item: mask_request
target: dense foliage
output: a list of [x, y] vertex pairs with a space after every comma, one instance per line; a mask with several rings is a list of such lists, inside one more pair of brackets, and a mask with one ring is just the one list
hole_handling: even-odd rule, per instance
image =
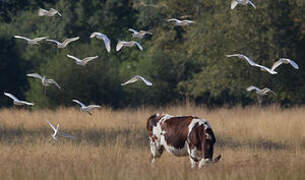
[[[247, 6], [238, 6], [233, 10], [229, 9], [231, 1], [216, 0], [212, 1], [204, 0], [136, 0], [132, 1], [122, 0], [1, 0], [0, 8], [0, 90], [10, 92], [21, 98], [35, 102], [38, 107], [55, 107], [59, 105], [72, 106], [71, 98], [76, 98], [86, 103], [95, 103], [115, 107], [135, 107], [143, 105], [163, 105], [181, 102], [188, 100], [207, 105], [240, 104], [245, 105], [255, 103], [257, 99], [256, 94], [245, 91], [248, 86], [253, 85], [261, 88], [269, 87], [279, 95], [265, 97], [268, 103], [280, 103], [284, 105], [305, 104], [305, 98], [305, 61], [305, 1], [301, 0], [253, 1], [256, 5], [257, 9]], [[282, 65], [277, 69], [278, 75], [271, 75], [256, 68], [251, 67], [246, 62], [236, 58], [227, 58], [225, 54], [241, 53], [248, 56], [258, 63], [269, 67], [282, 56], [295, 60], [301, 69], [297, 70], [288, 65]], [[55, 45], [47, 42], [43, 42], [36, 46], [29, 46], [25, 41], [13, 38], [16, 34], [31, 38], [43, 36], [48, 36], [53, 39], [61, 40], [72, 37], [79, 36], [81, 40], [71, 43], [66, 49], [57, 49]], [[118, 40], [133, 40], [128, 28], [149, 30], [154, 34], [139, 41], [144, 48], [142, 52], [135, 48], [124, 48], [118, 52], [114, 51]], [[46, 96], [39, 80], [26, 77], [26, 73], [33, 72], [40, 73], [56, 80], [63, 87], [60, 91], [55, 87], [48, 87]], [[120, 84], [137, 74], [142, 75], [153, 82], [153, 87], [147, 87], [142, 82], [122, 87]], [[164, 20], [171, 18], [179, 18], [186, 15], [197, 23], [186, 27], [176, 27]], [[89, 38], [90, 34], [96, 31], [104, 33], [111, 39], [111, 53], [108, 54], [102, 41]], [[67, 58], [67, 53], [81, 58], [98, 55], [98, 59], [89, 63], [84, 67], [76, 65], [71, 59]], [[62, 12], [62, 17], [57, 16], [49, 17], [38, 17], [38, 11], [39, 7], [48, 9], [52, 7]], [[10, 99], [3, 96], [0, 100], [0, 106], [6, 106], [11, 104]]]

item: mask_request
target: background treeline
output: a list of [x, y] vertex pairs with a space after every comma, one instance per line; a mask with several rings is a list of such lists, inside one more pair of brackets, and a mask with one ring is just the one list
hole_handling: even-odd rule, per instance
[[[252, 84], [260, 88], [269, 87], [279, 95], [266, 97], [265, 102], [286, 105], [305, 104], [305, 12], [305, 0], [279, 0], [273, 1], [253, 0], [258, 9], [239, 5], [234, 11], [230, 9], [230, 0], [127, 0], [1, 0], [0, 5], [0, 91], [10, 92], [21, 98], [25, 98], [36, 103], [38, 107], [56, 107], [60, 105], [68, 106], [72, 105], [71, 99], [76, 98], [85, 103], [93, 103], [110, 106], [115, 108], [130, 107], [135, 107], [143, 105], [164, 105], [178, 103], [188, 100], [199, 104], [216, 105], [252, 104], [256, 102], [256, 94], [247, 92], [246, 88]], [[256, 68], [251, 67], [237, 58], [226, 58], [225, 54], [241, 53], [248, 56], [258, 63], [270, 67], [280, 56], [294, 59], [301, 69], [296, 70], [287, 65], [279, 66], [277, 75], [271, 75]], [[28, 46], [25, 41], [14, 39], [15, 34], [32, 38], [42, 36], [48, 36], [52, 39], [62, 40], [80, 35], [80, 40], [70, 44], [66, 49], [57, 49], [53, 43], [43, 42], [38, 46]], [[144, 48], [143, 53], [136, 48], [124, 48], [118, 52], [114, 50], [118, 40], [133, 40], [128, 28], [149, 30], [154, 34], [139, 41]], [[45, 96], [40, 81], [32, 78], [27, 78], [26, 73], [37, 72], [54, 79], [62, 86], [61, 92], [55, 87], [49, 87]], [[142, 75], [153, 83], [153, 87], [146, 87], [141, 82], [123, 87], [119, 85], [136, 74]], [[166, 22], [166, 18], [179, 18], [186, 15], [197, 24], [182, 28]], [[90, 34], [96, 31], [104, 33], [111, 39], [112, 52], [108, 54], [102, 41], [89, 38]], [[67, 53], [81, 58], [98, 55], [99, 59], [91, 62], [85, 67], [77, 66], [74, 61], [66, 57]], [[39, 7], [47, 9], [52, 7], [59, 10], [63, 16], [45, 17], [38, 17], [38, 11]], [[11, 105], [11, 100], [4, 96], [0, 98], [0, 107]]]

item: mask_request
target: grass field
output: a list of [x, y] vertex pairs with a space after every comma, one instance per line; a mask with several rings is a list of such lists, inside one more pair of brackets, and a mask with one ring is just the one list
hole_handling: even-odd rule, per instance
[[[7, 180], [14, 179], [86, 179], [90, 180], [99, 179], [166, 179], [170, 180], [175, 179], [185, 180], [190, 179], [305, 179], [305, 108], [281, 109], [275, 106], [264, 108], [251, 107], [245, 109], [241, 108], [209, 110], [205, 108], [189, 106], [168, 107], [160, 109], [146, 108], [120, 110], [116, 111], [106, 108], [94, 112], [92, 117], [75, 109], [67, 109], [63, 108], [56, 111], [30, 111], [11, 109], [0, 109], [0, 177]], [[174, 115], [195, 115], [208, 120], [213, 128], [217, 141], [215, 145], [215, 155], [222, 154], [223, 158], [217, 164], [199, 169], [191, 169], [189, 159], [174, 157], [165, 152], [153, 167], [149, 162], [150, 153], [147, 135], [145, 128], [147, 119], [152, 113], [162, 112]], [[60, 130], [78, 137], [74, 140], [61, 137], [57, 142], [50, 140], [52, 131], [45, 121], [50, 120], [53, 124], [60, 123]]]

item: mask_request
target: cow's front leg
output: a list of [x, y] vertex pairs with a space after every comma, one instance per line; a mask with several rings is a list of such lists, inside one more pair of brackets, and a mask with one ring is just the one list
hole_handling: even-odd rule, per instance
[[194, 168], [197, 164], [198, 160], [196, 159], [198, 158], [197, 155], [197, 151], [196, 147], [192, 147], [194, 148], [189, 148], [189, 152], [187, 153], [189, 153], [189, 157], [191, 164], [191, 168]]
[[150, 142], [151, 156], [151, 163], [153, 163], [157, 160], [155, 159], [158, 158], [162, 155], [164, 149], [163, 146], [160, 145], [155, 138], [150, 138]]

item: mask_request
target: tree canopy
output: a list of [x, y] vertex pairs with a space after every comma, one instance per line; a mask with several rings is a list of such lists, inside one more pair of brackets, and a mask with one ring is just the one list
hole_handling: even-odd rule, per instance
[[[268, 87], [277, 93], [277, 96], [266, 96], [266, 103], [279, 103], [285, 105], [305, 104], [305, 61], [305, 16], [304, 12], [305, 2], [301, 0], [253, 1], [256, 7], [238, 5], [234, 10], [229, 9], [231, 1], [216, 0], [212, 1], [202, 0], [96, 0], [87, 1], [83, 0], [2, 0], [0, 4], [0, 86], [1, 92], [8, 91], [19, 97], [35, 102], [38, 108], [54, 108], [58, 106], [71, 106], [73, 97], [85, 103], [94, 103], [117, 108], [147, 105], [157, 106], [177, 103], [189, 100], [201, 104], [213, 105], [236, 104], [248, 105], [257, 102], [257, 95], [253, 92], [247, 92], [246, 88], [251, 85], [261, 88]], [[257, 68], [251, 67], [246, 61], [236, 58], [227, 58], [226, 54], [245, 54], [259, 64], [269, 67], [277, 60], [282, 57], [293, 59], [299, 66], [298, 70], [294, 69], [289, 65], [282, 65], [275, 70], [279, 73], [272, 75]], [[14, 34], [32, 38], [44, 36], [61, 41], [67, 38], [79, 36], [79, 40], [70, 44], [64, 49], [56, 48], [54, 43], [43, 41], [36, 45], [28, 45], [26, 41], [14, 38]], [[56, 80], [62, 87], [61, 91], [54, 86], [48, 87], [45, 94], [39, 80], [27, 77], [26, 73], [36, 72]], [[137, 74], [142, 75], [153, 83], [153, 87], [148, 87], [140, 82], [126, 86], [120, 84]], [[130, 41], [136, 39], [145, 49], [141, 51], [135, 47], [125, 47], [116, 53], [115, 49], [118, 40]], [[111, 41], [111, 52], [107, 53], [103, 40], [88, 37], [93, 32], [100, 32], [107, 35]], [[95, 60], [88, 63], [85, 67], [77, 65], [74, 61], [68, 58], [67, 54], [82, 58], [90, 56], [100, 56]], [[196, 22], [188, 26], [181, 27], [165, 21], [170, 18], [189, 19]], [[133, 38], [128, 28], [151, 31], [153, 35], [147, 35], [141, 40]], [[59, 10], [62, 16], [38, 16], [38, 8], [48, 9], [53, 8]], [[9, 98], [3, 96], [0, 100], [0, 106], [11, 106]]]

